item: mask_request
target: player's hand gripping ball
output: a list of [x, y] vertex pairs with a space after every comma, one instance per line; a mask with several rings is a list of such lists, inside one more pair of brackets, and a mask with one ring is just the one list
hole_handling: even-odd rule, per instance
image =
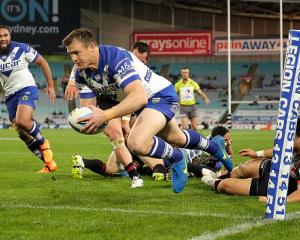
[[85, 125], [88, 122], [82, 122], [78, 123], [79, 118], [83, 118], [91, 116], [93, 114], [93, 110], [88, 107], [83, 107], [79, 108], [76, 108], [69, 114], [68, 119], [70, 126], [76, 131], [83, 134], [96, 134], [102, 132], [105, 127], [108, 124], [104, 123], [100, 126], [99, 127], [96, 132], [91, 133], [87, 133], [81, 132], [81, 130]]

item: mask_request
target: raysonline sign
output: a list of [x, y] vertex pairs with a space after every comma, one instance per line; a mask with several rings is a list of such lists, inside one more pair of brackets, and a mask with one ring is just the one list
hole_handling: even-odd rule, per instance
[[138, 41], [146, 42], [151, 49], [151, 55], [212, 55], [212, 32], [146, 32], [137, 32], [133, 34], [133, 38], [135, 42]]

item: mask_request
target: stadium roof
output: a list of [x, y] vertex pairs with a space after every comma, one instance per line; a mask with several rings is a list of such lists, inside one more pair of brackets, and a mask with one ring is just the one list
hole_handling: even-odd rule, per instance
[[[231, 0], [231, 13], [234, 15], [249, 17], [274, 18], [279, 18], [279, 12], [280, 8], [279, 4], [280, 0]], [[227, 0], [156, 0], [152, 0], [149, 2], [156, 3], [154, 2], [164, 5], [172, 6], [178, 8], [188, 9], [193, 10], [197, 10], [203, 12], [208, 12], [218, 14], [227, 14]], [[283, 14], [285, 19], [300, 19], [300, 0], [283, 0]]]

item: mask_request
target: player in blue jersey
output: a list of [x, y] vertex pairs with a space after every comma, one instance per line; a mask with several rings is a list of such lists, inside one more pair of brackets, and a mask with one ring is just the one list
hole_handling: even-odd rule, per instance
[[174, 117], [176, 111], [178, 107], [178, 98], [175, 89], [168, 80], [156, 74], [145, 65], [133, 54], [122, 48], [106, 45], [97, 45], [92, 33], [88, 29], [81, 28], [73, 31], [63, 39], [63, 43], [75, 64], [77, 69], [75, 78], [77, 82], [88, 86], [94, 93], [104, 95], [120, 103], [106, 110], [102, 110], [94, 106], [90, 106], [94, 113], [91, 117], [81, 119], [81, 121], [88, 121], [83, 131], [89, 133], [96, 131], [99, 126], [105, 122], [134, 112], [139, 111], [139, 114], [135, 123], [131, 130], [127, 140], [127, 146], [132, 153], [139, 156], [147, 156], [164, 159], [165, 163], [172, 166], [172, 179], [173, 191], [177, 193], [183, 190], [187, 182], [187, 172], [185, 151], [170, 145], [173, 144], [179, 147], [194, 149], [202, 149], [212, 154], [219, 160], [225, 162], [232, 167], [232, 163], [230, 158], [226, 153], [224, 137], [218, 136], [211, 140], [204, 137], [197, 132], [190, 130], [181, 131]]
[[[122, 164], [121, 168], [124, 166], [129, 176], [133, 179], [131, 187], [134, 188], [142, 186], [142, 180], [138, 179], [138, 174], [144, 175], [145, 169], [150, 169], [144, 167], [145, 164], [153, 170], [153, 180], [164, 180], [166, 173], [162, 160], [154, 159], [147, 157], [128, 156], [126, 145], [122, 146], [121, 146], [113, 151], [106, 163], [105, 163], [99, 159], [92, 159], [92, 160], [82, 157], [78, 154], [73, 155], [71, 159], [73, 164], [72, 175], [75, 178], [82, 178], [82, 173], [84, 168], [87, 168], [101, 175], [111, 175], [115, 174], [119, 171], [118, 162]], [[145, 42], [136, 42], [131, 49], [132, 53], [137, 56], [139, 60], [146, 64], [147, 64], [150, 54], [150, 48]], [[111, 142], [117, 141], [119, 142], [123, 141], [123, 138], [120, 126], [116, 125], [110, 125], [104, 129], [104, 133], [109, 137]], [[129, 134], [130, 128], [133, 124], [136, 118], [135, 113], [130, 116], [122, 116], [121, 127], [124, 135], [125, 143]], [[67, 87], [65, 94], [67, 99], [72, 99], [78, 95], [75, 78], [71, 78]], [[102, 109], [106, 109], [118, 104], [109, 98], [101, 96], [97, 96], [97, 105]], [[86, 99], [84, 91], [85, 87], [84, 85], [79, 91], [80, 99], [80, 103], [84, 103], [82, 99]], [[112, 128], [120, 134], [112, 134]], [[71, 76], [75, 76], [75, 72], [73, 68]], [[135, 159], [134, 165], [132, 165], [132, 160]], [[126, 166], [134, 166], [131, 169]]]
[[40, 131], [40, 124], [33, 119], [34, 113], [39, 96], [38, 95], [38, 89], [33, 77], [28, 68], [28, 63], [33, 62], [40, 67], [47, 81], [47, 85], [46, 92], [51, 102], [55, 102], [56, 96], [51, 71], [47, 62], [38, 52], [26, 44], [13, 41], [11, 41], [11, 35], [8, 27], [1, 25], [0, 28], [0, 81], [4, 90], [5, 96], [5, 103], [7, 107], [10, 121], [14, 125], [21, 140], [26, 144], [30, 151], [44, 161], [44, 167], [38, 172], [42, 173], [46, 173], [57, 169], [49, 143], [43, 136]]
[[[128, 174], [132, 179], [131, 188], [143, 187], [143, 181], [139, 177], [140, 171], [137, 171], [137, 165], [133, 163], [131, 154], [129, 152], [125, 144], [127, 138], [130, 130], [129, 121], [133, 117], [127, 116], [122, 116], [122, 120], [118, 119], [111, 120], [108, 125], [104, 130], [104, 134], [109, 138], [114, 150], [110, 156], [106, 164], [100, 160], [94, 161], [85, 160], [83, 162], [80, 155], [76, 154], [72, 157], [73, 166], [72, 171], [72, 176], [76, 178], [82, 178], [83, 167], [88, 168], [97, 173], [104, 175], [110, 175], [115, 173], [118, 171], [117, 164], [117, 159], [125, 168]], [[91, 90], [85, 85], [80, 84], [79, 87], [80, 104], [82, 105], [90, 103], [99, 107], [104, 110], [112, 107], [119, 103], [104, 95], [97, 95], [96, 98], [90, 94]], [[150, 53], [150, 49], [148, 45], [142, 42], [136, 42], [131, 50], [145, 65], [148, 61]], [[76, 64], [72, 70], [69, 82], [65, 92], [66, 99], [72, 99], [78, 95], [78, 91], [75, 79]]]

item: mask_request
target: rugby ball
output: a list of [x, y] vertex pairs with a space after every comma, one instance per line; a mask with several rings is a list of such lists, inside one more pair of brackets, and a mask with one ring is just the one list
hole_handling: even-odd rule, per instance
[[103, 123], [97, 130], [96, 132], [91, 133], [87, 133], [81, 132], [81, 129], [85, 126], [86, 122], [82, 122], [78, 123], [77, 121], [81, 118], [83, 118], [91, 116], [93, 114], [93, 110], [88, 107], [83, 107], [79, 108], [76, 108], [69, 114], [68, 119], [70, 126], [76, 131], [83, 134], [96, 134], [102, 132], [104, 128], [105, 128], [107, 124]]

